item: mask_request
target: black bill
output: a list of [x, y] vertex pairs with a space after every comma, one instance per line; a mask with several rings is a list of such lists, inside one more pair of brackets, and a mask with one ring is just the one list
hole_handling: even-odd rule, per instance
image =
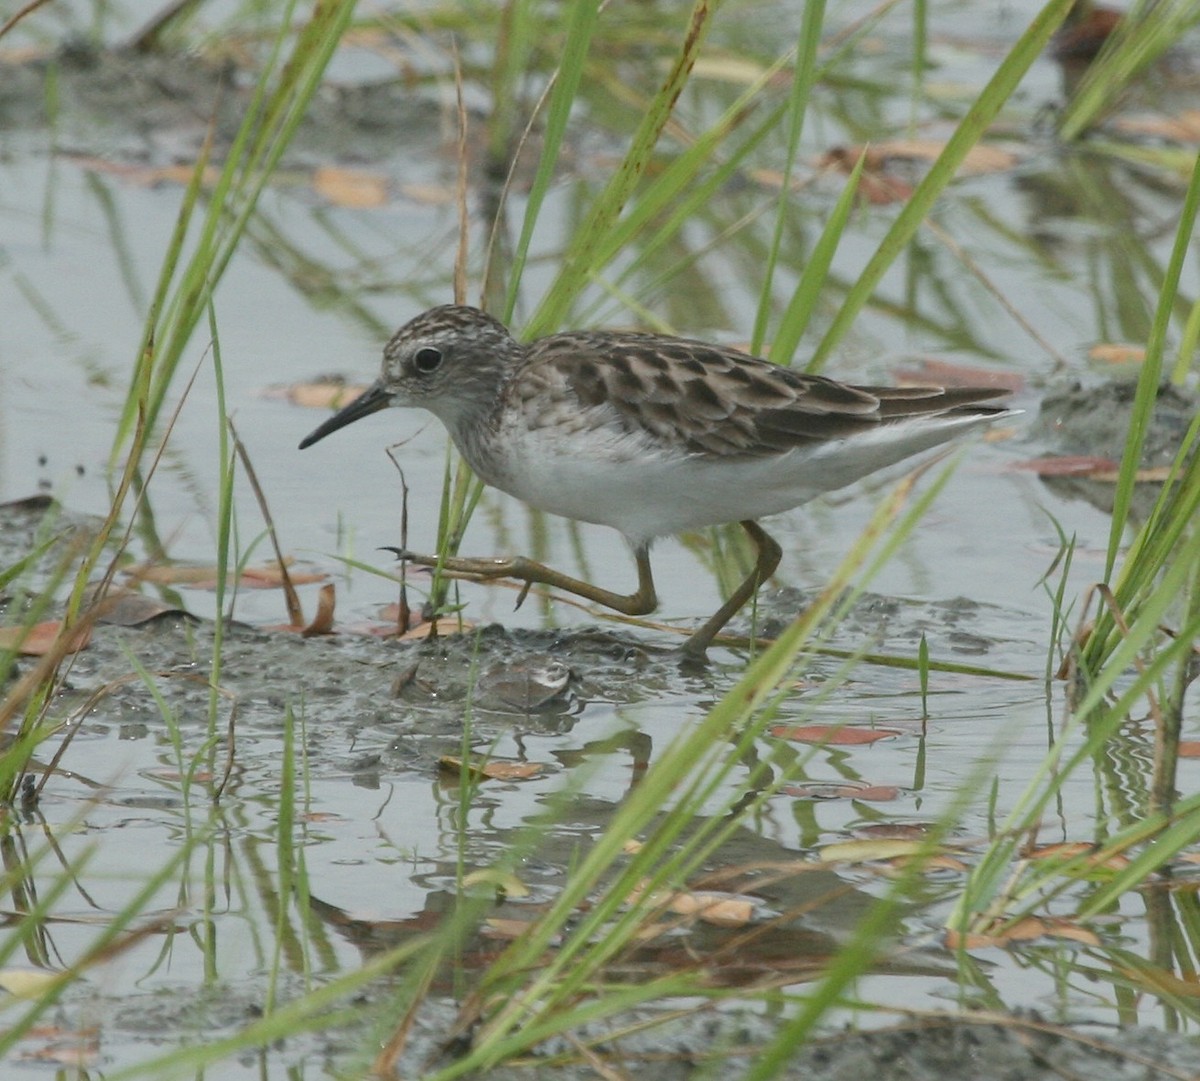
[[305, 449], [335, 431], [391, 405], [391, 394], [378, 382], [370, 387], [359, 397], [330, 417], [300, 442], [299, 449]]

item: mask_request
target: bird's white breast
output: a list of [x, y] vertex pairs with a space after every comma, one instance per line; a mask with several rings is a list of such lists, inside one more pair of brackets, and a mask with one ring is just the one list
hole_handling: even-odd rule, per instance
[[781, 454], [758, 457], [726, 457], [688, 453], [660, 444], [648, 433], [623, 430], [597, 409], [591, 417], [585, 409], [575, 425], [531, 427], [511, 420], [496, 431], [456, 441], [472, 467], [488, 483], [534, 507], [572, 519], [609, 526], [623, 533], [636, 547], [660, 536], [779, 513], [952, 438], [964, 429], [987, 423], [990, 417], [935, 415], [884, 425], [854, 437], [800, 446]]

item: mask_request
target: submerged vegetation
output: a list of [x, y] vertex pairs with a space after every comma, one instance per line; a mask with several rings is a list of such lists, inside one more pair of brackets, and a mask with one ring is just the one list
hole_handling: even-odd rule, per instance
[[[21, 548], [0, 565], [0, 793], [4, 795], [1, 1059], [17, 1063], [36, 1045], [69, 1076], [422, 1076], [451, 1078], [538, 1056], [539, 1063], [604, 1072], [625, 1039], [716, 1008], [770, 1017], [750, 1052], [718, 1024], [699, 1058], [724, 1056], [748, 1078], [784, 1072], [823, 1020], [884, 1008], [865, 978], [938, 971], [966, 1010], [1016, 1008], [979, 962], [978, 950], [1020, 951], [1066, 999], [1133, 1022], [1152, 998], [1162, 1028], [1191, 1027], [1197, 1017], [1193, 871], [1200, 802], [1180, 780], [1200, 640], [1200, 417], [1190, 421], [1157, 462], [1145, 462], [1157, 397], [1195, 384], [1198, 160], [1168, 115], [1149, 136], [1128, 111], [1200, 19], [1190, 2], [1137, 3], [1053, 116], [1017, 96], [1028, 71], [1060, 42], [1072, 0], [1048, 0], [967, 97], [962, 86], [935, 85], [931, 41], [970, 46], [939, 30], [940, 5], [865, 5], [854, 22], [823, 5], [435, 3], [416, 10], [366, 12], [345, 1], [252, 6], [213, 26], [202, 4], [174, 5], [121, 43], [129, 55], [179, 57], [188, 49], [255, 76], [253, 85], [223, 85], [200, 154], [167, 180], [178, 205], [139, 339], [126, 342], [125, 395], [113, 421], [105, 514], [81, 526], [66, 499], [5, 507]], [[344, 768], [365, 791], [380, 786], [375, 770], [416, 771], [438, 853], [379, 827], [366, 845], [353, 801], [332, 812], [316, 793], [339, 709], [322, 687], [271, 685], [248, 705], [226, 685], [247, 668], [335, 672], [344, 704], [380, 662], [352, 647], [322, 649], [332, 624], [332, 589], [315, 617], [304, 613], [228, 400], [226, 278], [243, 257], [280, 267], [300, 296], [380, 288], [375, 256], [335, 241], [351, 268], [317, 268], [262, 206], [271, 194], [299, 182], [291, 154], [317, 113], [332, 64], [355, 50], [396, 64], [390, 80], [451, 132], [453, 256], [405, 261], [406, 295], [483, 302], [526, 336], [622, 318], [657, 329], [723, 316], [742, 302], [751, 347], [779, 362], [826, 369], [868, 312], [894, 328], [915, 324], [954, 350], [1000, 369], [1007, 334], [1041, 343], [1052, 368], [1069, 365], [1067, 338], [1047, 341], [971, 253], [972, 228], [1002, 238], [1014, 263], [1052, 263], [982, 200], [955, 193], [956, 177], [1069, 193], [1078, 217], [1102, 218], [1107, 195], [1092, 176], [1130, 169], [1171, 206], [1170, 250], [1163, 267], [1148, 238], [1133, 256], [1119, 245], [1095, 286], [1099, 328], [1126, 331], [1142, 350], [1119, 463], [1087, 462], [1085, 479], [1110, 492], [1108, 548], [1081, 588], [1074, 529], [1056, 520], [1033, 663], [962, 663], [921, 636], [910, 652], [845, 631], [859, 615], [870, 583], [901, 553], [956, 464], [927, 466], [881, 497], [839, 566], [783, 620], [755, 611], [735, 663], [695, 685], [617, 635], [526, 646], [475, 632], [453, 583], [405, 581], [399, 628], [410, 635], [451, 632], [439, 648], [388, 654], [398, 669], [364, 694], [404, 701], [423, 680], [457, 710], [440, 754], [396, 729], [392, 716]], [[212, 379], [217, 477], [209, 565], [215, 620], [184, 620], [181, 577], [172, 574], [170, 528], [159, 526], [153, 492], [172, 462], [197, 375]], [[101, 810], [121, 805], [122, 777], [86, 781], [95, 791], [53, 805], [56, 785], [87, 773], [88, 726], [153, 724], [160, 801], [132, 802], [167, 821], [171, 854], [131, 883], [106, 861]], [[951, 766], [952, 784], [925, 787], [930, 716], [940, 687], [1036, 687], [1047, 721], [1043, 760], [1000, 772], [1007, 717], [993, 715], [975, 761]], [[522, 739], [488, 717], [488, 694], [507, 696], [508, 712], [552, 726], [539, 711], [566, 683], [591, 679], [592, 699], [614, 704], [612, 729], [558, 755], [559, 775], [536, 798], [511, 806], [487, 786], [518, 786], [546, 765], [503, 754]], [[137, 971], [114, 997], [134, 1003], [142, 983], [174, 988], [164, 1047], [131, 1041], [117, 1052], [86, 1021], [108, 972]], [[389, 897], [364, 899], [368, 916], [323, 900], [339, 837], [424, 900], [389, 920]], [[0, 40], [41, 43], [33, 63], [43, 87], [53, 146], [69, 35], [49, 7], [14, 20]], [[901, 787], [864, 782], [848, 756], [880, 739], [920, 739], [903, 814], [887, 814]], [[924, 308], [916, 298], [923, 264], [943, 257], [993, 305], [991, 326], [964, 319], [954, 295]], [[483, 505], [480, 484], [447, 460], [438, 535], [441, 552], [456, 552]], [[170, 670], [146, 663], [134, 637], [83, 674], [88, 640], [168, 613]], [[248, 638], [237, 605], [249, 579], [271, 573], [289, 590], [287, 628]], [[746, 552], [724, 531], [693, 542], [721, 585], [745, 575]], [[374, 198], [369, 170], [326, 169], [319, 190], [343, 207]], [[897, 671], [906, 679], [899, 725], [869, 695], [840, 698], [856, 682]], [[872, 827], [827, 844], [812, 807], [829, 798]], [[652, 741], [620, 708], [659, 697], [672, 706]], [[740, 282], [723, 290], [697, 269], [721, 250]], [[1090, 833], [1064, 808], [1094, 788]], [[98, 5], [89, 49], [116, 52]], [[629, 754], [618, 799], [603, 759]], [[265, 524], [239, 513], [238, 491], [253, 490]], [[776, 20], [788, 33], [750, 33], [745, 19]], [[1050, 143], [1055, 170], [1029, 164]], [[20, 280], [20, 254], [7, 252], [5, 271]], [[427, 587], [425, 619], [407, 598]], [[269, 732], [269, 763], [250, 753]]]

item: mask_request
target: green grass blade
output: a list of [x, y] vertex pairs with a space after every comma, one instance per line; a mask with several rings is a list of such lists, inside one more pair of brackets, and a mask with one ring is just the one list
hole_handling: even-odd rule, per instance
[[713, 16], [713, 6], [706, 0], [695, 0], [683, 42], [664, 83], [652, 100], [632, 139], [629, 150], [603, 190], [594, 202], [585, 220], [574, 233], [563, 258], [562, 268], [525, 328], [528, 336], [537, 337], [560, 327], [576, 297], [587, 283], [596, 266], [596, 256], [644, 173], [668, 119], [694, 65]]
[[519, 292], [519, 288], [530, 245], [545, 197], [553, 181], [563, 139], [585, 70], [587, 57], [598, 18], [600, 5], [597, 0], [580, 0], [571, 5], [571, 15], [567, 27], [565, 52], [555, 76], [555, 84], [548, 104], [542, 151], [528, 197], [520, 235], [514, 252], [503, 316], [505, 322], [511, 321]]
[[1131, 6], [1099, 55], [1089, 66], [1059, 121], [1059, 136], [1066, 141], [1073, 141], [1098, 122], [1127, 90], [1131, 82], [1177, 44], [1183, 35], [1200, 22], [1200, 7], [1192, 0], [1141, 0]]
[[813, 364], [819, 366], [840, 341], [871, 296], [887, 270], [913, 237], [941, 193], [953, 178], [969, 151], [979, 140], [1011, 95], [1030, 66], [1042, 52], [1074, 0], [1049, 0], [1012, 49], [962, 120], [928, 173], [917, 187], [847, 295], [837, 315], [814, 353]]
[[1192, 244], [1197, 211], [1200, 201], [1200, 157], [1196, 158], [1181, 213], [1174, 246], [1162, 285], [1147, 347], [1146, 356], [1141, 368], [1114, 501], [1105, 567], [1104, 581], [1111, 581], [1127, 524], [1128, 514], [1146, 435], [1151, 419], [1161, 377], [1167, 334], [1183, 267]]
[[794, 75], [787, 108], [788, 114], [787, 152], [775, 225], [764, 269], [759, 302], [751, 339], [751, 353], [760, 354], [767, 333], [774, 275], [790, 209], [791, 179], [802, 136], [804, 121], [817, 72], [817, 61], [825, 10], [824, 0], [812, 0], [804, 5]]

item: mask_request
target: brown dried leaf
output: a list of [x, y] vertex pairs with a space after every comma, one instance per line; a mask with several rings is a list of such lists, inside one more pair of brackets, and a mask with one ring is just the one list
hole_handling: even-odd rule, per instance
[[712, 893], [697, 893], [680, 891], [672, 896], [668, 905], [669, 909], [678, 915], [691, 916], [711, 925], [729, 927], [744, 926], [750, 922], [757, 906], [753, 899], [731, 895]]
[[[167, 585], [183, 585], [195, 588], [214, 588], [217, 580], [217, 568], [212, 566], [181, 564], [142, 564], [127, 569], [126, 573], [135, 580]], [[277, 562], [271, 561], [258, 567], [245, 567], [239, 579], [231, 574], [227, 578], [229, 586], [236, 583], [248, 588], [279, 588], [284, 582], [284, 569]], [[326, 581], [328, 575], [321, 573], [299, 573], [288, 570], [288, 576], [293, 584], [307, 584]], [[293, 560], [289, 559], [284, 562], [290, 567]]]
[[[872, 205], [886, 205], [907, 200], [914, 190], [912, 185], [901, 179], [885, 175], [882, 171], [882, 158], [868, 149], [863, 170], [859, 178], [858, 195]], [[845, 175], [851, 175], [861, 153], [857, 148], [833, 147], [818, 159], [818, 167]]]
[[861, 838], [880, 839], [892, 839], [915, 840], [928, 836], [936, 827], [934, 823], [923, 823], [882, 822], [878, 823], [868, 823], [858, 827], [853, 832]]
[[[27, 656], [44, 656], [55, 648], [63, 629], [62, 620], [53, 620], [39, 623], [29, 627], [0, 627], [0, 650], [16, 650], [19, 654]], [[86, 648], [90, 640], [91, 627], [83, 627], [75, 630], [67, 649], [67, 653], [74, 653]]]
[[1089, 358], [1093, 360], [1111, 364], [1121, 364], [1140, 363], [1144, 362], [1146, 355], [1146, 346], [1126, 343], [1098, 343], [1091, 348], [1088, 353]]
[[73, 1042], [43, 1047], [22, 1053], [21, 1058], [26, 1061], [45, 1063], [68, 1067], [74, 1072], [78, 1070], [91, 1070], [99, 1060], [98, 1046], [94, 1042], [87, 1044]]
[[954, 930], [946, 930], [945, 943], [949, 949], [974, 949], [1004, 947], [1015, 943], [1033, 941], [1045, 937], [1066, 938], [1087, 945], [1100, 946], [1100, 939], [1095, 933], [1065, 918], [1026, 917], [1009, 924], [998, 922], [993, 930], [962, 934]]
[[[110, 161], [100, 158], [84, 155], [73, 155], [68, 158], [87, 171], [112, 175], [129, 183], [147, 187], [154, 187], [163, 184], [185, 185], [190, 184], [195, 171], [194, 163], [180, 163], [163, 166], [149, 166]], [[202, 184], [207, 187], [215, 186], [220, 176], [220, 169], [209, 164], [203, 171]]]
[[[422, 640], [434, 634], [438, 637], [446, 637], [462, 633], [468, 633], [474, 629], [474, 624], [457, 616], [445, 616], [431, 622], [421, 622], [397, 638], [404, 641]], [[395, 624], [387, 628], [380, 628], [378, 632], [372, 629], [371, 633], [377, 633], [383, 636], [395, 635]]]
[[488, 917], [484, 920], [483, 933], [490, 937], [513, 941], [519, 939], [529, 932], [532, 925], [531, 921], [505, 917]]
[[213, 780], [215, 775], [211, 771], [197, 770], [186, 775], [177, 770], [170, 767], [154, 767], [142, 771], [144, 776], [174, 782], [183, 780], [185, 776], [192, 782], [207, 783]]
[[692, 70], [693, 76], [743, 86], [749, 86], [759, 81], [765, 73], [766, 69], [762, 64], [733, 55], [705, 55], [697, 59]]
[[328, 576], [321, 573], [296, 573], [289, 569], [293, 563], [292, 558], [286, 558], [283, 564], [273, 561], [257, 566], [249, 566], [244, 569], [239, 580], [240, 585], [252, 588], [276, 588], [282, 586], [285, 580], [290, 580], [292, 584], [309, 584], [325, 581]]
[[1112, 127], [1123, 134], [1136, 136], [1157, 138], [1177, 143], [1190, 144], [1200, 143], [1200, 110], [1193, 109], [1189, 110], [1184, 109], [1176, 117], [1160, 116], [1136, 116], [1113, 118]]
[[312, 381], [268, 388], [264, 393], [270, 397], [280, 397], [294, 404], [307, 408], [317, 408], [338, 410], [351, 403], [365, 392], [367, 386], [360, 384], [352, 384], [336, 378], [320, 378]]
[[334, 205], [353, 209], [369, 209], [385, 205], [388, 201], [388, 178], [383, 174], [357, 169], [334, 166], [319, 166], [313, 171], [312, 184], [314, 191], [323, 198]]
[[65, 973], [50, 970], [34, 969], [2, 968], [0, 972], [0, 989], [15, 997], [22, 998], [34, 998], [66, 979]]
[[[478, 779], [493, 779], [510, 781], [528, 779], [540, 774], [545, 767], [542, 763], [522, 762], [489, 759], [484, 761], [467, 763], [466, 768], [470, 775]], [[442, 755], [438, 761], [441, 769], [456, 778], [460, 777], [463, 767], [463, 759], [450, 755]]]
[[[903, 160], [932, 162], [938, 158], [947, 144], [943, 141], [928, 139], [897, 139], [870, 144], [868, 163], [884, 169], [891, 160]], [[982, 175], [1008, 171], [1019, 164], [1020, 158], [1015, 152], [987, 144], [976, 144], [968, 152], [959, 168], [957, 175]], [[853, 157], [857, 158], [857, 151], [852, 151]]]
[[894, 838], [873, 838], [871, 839], [858, 839], [828, 844], [817, 849], [817, 856], [821, 863], [845, 862], [858, 863], [893, 860], [912, 856], [922, 852], [930, 854], [927, 844], [923, 841]]
[[1175, 996], [1194, 998], [1200, 997], [1200, 980], [1194, 975], [1176, 975], [1158, 967], [1140, 967], [1135, 971], [1121, 965], [1121, 970], [1128, 978], [1148, 987], [1157, 993]]
[[847, 725], [841, 726], [817, 724], [808, 725], [774, 725], [769, 727], [768, 733], [774, 737], [794, 742], [811, 743], [838, 746], [848, 746], [870, 744], [878, 741], [903, 735], [900, 730], [883, 728], [867, 729]]
[[865, 172], [860, 175], [858, 195], [872, 206], [885, 206], [908, 201], [915, 189], [910, 183], [894, 178]]
[[529, 895], [530, 890], [515, 874], [495, 868], [484, 868], [467, 874], [463, 878], [463, 887], [468, 888], [483, 886], [501, 891], [509, 897], [524, 897]]
[[1032, 471], [1041, 476], [1078, 476], [1087, 477], [1097, 472], [1103, 472], [1119, 469], [1118, 463], [1110, 459], [1094, 456], [1074, 455], [1072, 456], [1049, 456], [1029, 459], [1011, 464], [1010, 469]]
[[912, 366], [895, 371], [896, 381], [902, 385], [917, 386], [968, 387], [992, 387], [1014, 392], [1021, 390], [1025, 384], [1024, 376], [1019, 373], [957, 364], [927, 356]]
[[400, 185], [399, 191], [402, 196], [410, 201], [423, 205], [434, 206], [448, 205], [454, 202], [456, 198], [456, 193], [453, 188], [434, 184], [406, 183]]
[[1096, 846], [1088, 842], [1063, 842], [1037, 846], [1022, 852], [1022, 857], [1031, 861], [1052, 860], [1050, 861], [1065, 862], [1086, 856], [1085, 865], [1089, 868], [1116, 871], [1127, 869], [1131, 860], [1122, 853], [1104, 853], [1096, 850]]
[[[1099, 457], [1078, 455], [1074, 456], [1052, 456], [1030, 459], [1012, 464], [1009, 468], [1032, 471], [1043, 477], [1072, 477], [1113, 484], [1119, 479], [1120, 466], [1114, 460]], [[1135, 480], [1139, 483], [1160, 483], [1166, 480], [1170, 474], [1170, 466], [1158, 466], [1138, 469], [1135, 474]]]
[[312, 637], [320, 635], [327, 635], [332, 633], [335, 604], [335, 587], [331, 582], [321, 586], [318, 596], [318, 606], [316, 615], [310, 624], [301, 632], [303, 637]]
[[654, 891], [647, 893], [644, 884], [633, 889], [626, 900], [630, 904], [642, 904], [667, 910], [677, 915], [693, 918], [717, 926], [743, 926], [750, 922], [759, 903], [753, 898], [742, 895], [711, 891]]

